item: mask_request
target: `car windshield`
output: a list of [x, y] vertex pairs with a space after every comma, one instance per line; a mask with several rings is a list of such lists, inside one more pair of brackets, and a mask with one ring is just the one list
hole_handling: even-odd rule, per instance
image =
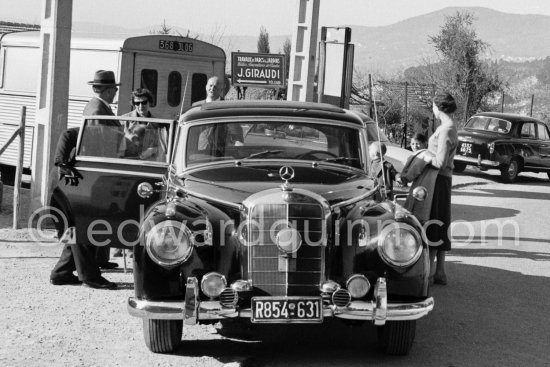
[[[179, 139], [174, 163], [179, 170], [185, 167], [221, 160], [261, 160], [266, 159], [285, 160], [289, 159], [328, 162], [346, 165], [357, 168], [363, 167], [359, 129], [345, 127], [333, 124], [282, 122], [275, 122], [214, 123], [196, 125], [190, 127], [187, 134], [187, 139]], [[186, 148], [182, 147], [185, 141]]]
[[511, 128], [511, 123], [505, 120], [493, 117], [483, 116], [473, 116], [467, 123], [465, 127], [471, 129], [477, 130], [481, 130], [505, 134], [509, 132]]

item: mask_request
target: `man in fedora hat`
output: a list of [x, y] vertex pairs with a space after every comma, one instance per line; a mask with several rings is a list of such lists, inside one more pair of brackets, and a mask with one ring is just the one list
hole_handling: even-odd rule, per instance
[[[50, 275], [50, 282], [55, 285], [83, 284], [92, 288], [107, 289], [115, 289], [117, 285], [101, 276], [100, 268], [109, 269], [115, 268], [119, 265], [109, 261], [110, 247], [96, 247], [90, 244], [70, 244], [66, 243], [58, 261]], [[109, 104], [114, 100], [120, 84], [115, 82], [115, 75], [113, 71], [99, 70], [94, 74], [94, 80], [87, 83], [93, 87], [94, 96], [85, 107], [83, 112], [83, 116], [96, 115], [115, 116]], [[68, 178], [71, 185], [78, 185], [78, 173], [72, 169], [79, 128], [72, 128], [65, 131], [59, 139], [55, 155], [55, 165], [60, 169], [60, 176]], [[115, 126], [120, 126], [119, 121], [97, 120], [96, 124]], [[74, 269], [78, 274], [77, 278], [73, 273]]]
[[[115, 75], [113, 71], [105, 70], [98, 70], [94, 76], [94, 80], [88, 82], [89, 85], [92, 85], [94, 96], [85, 107], [83, 113], [84, 116], [93, 115], [114, 115], [114, 114], [110, 106], [114, 99], [118, 90], [120, 83], [116, 83], [115, 79]], [[106, 124], [113, 124], [115, 121], [102, 120]]]

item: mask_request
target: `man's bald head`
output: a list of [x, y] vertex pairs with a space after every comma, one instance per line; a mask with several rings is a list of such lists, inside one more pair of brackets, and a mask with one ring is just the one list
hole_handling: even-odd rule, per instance
[[219, 79], [217, 76], [212, 76], [214, 77], [209, 78], [206, 86], [206, 102], [209, 102], [217, 100], [221, 97], [222, 92], [223, 88], [223, 84]]

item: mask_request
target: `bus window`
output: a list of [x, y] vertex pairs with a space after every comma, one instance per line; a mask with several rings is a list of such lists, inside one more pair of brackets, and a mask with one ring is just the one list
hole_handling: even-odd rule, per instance
[[194, 73], [192, 79], [192, 86], [191, 104], [197, 101], [200, 101], [206, 99], [206, 90], [205, 90], [207, 82], [207, 78], [206, 74], [200, 73]]
[[180, 73], [176, 71], [171, 71], [168, 77], [168, 91], [167, 99], [169, 106], [174, 107], [178, 106], [181, 100], [181, 95], [182, 77]]
[[141, 88], [147, 88], [153, 95], [153, 100], [150, 104], [151, 108], [156, 106], [157, 94], [158, 78], [158, 74], [157, 70], [149, 69], [143, 69], [141, 72]]
[[40, 70], [40, 59], [38, 49], [34, 48], [14, 47], [6, 48], [4, 63], [4, 78], [3, 89], [30, 92], [36, 92], [38, 79], [37, 76]]

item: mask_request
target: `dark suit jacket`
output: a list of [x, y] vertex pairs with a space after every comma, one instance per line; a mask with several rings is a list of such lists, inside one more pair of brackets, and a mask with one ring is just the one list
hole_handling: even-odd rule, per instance
[[65, 165], [72, 162], [74, 158], [75, 154], [75, 150], [79, 129], [80, 128], [70, 128], [64, 131], [60, 137], [57, 144], [54, 160], [55, 166]]
[[95, 97], [93, 97], [87, 104], [84, 109], [83, 114], [84, 116], [93, 115], [109, 115], [114, 116], [114, 114], [112, 110], [105, 105], [99, 98]]

